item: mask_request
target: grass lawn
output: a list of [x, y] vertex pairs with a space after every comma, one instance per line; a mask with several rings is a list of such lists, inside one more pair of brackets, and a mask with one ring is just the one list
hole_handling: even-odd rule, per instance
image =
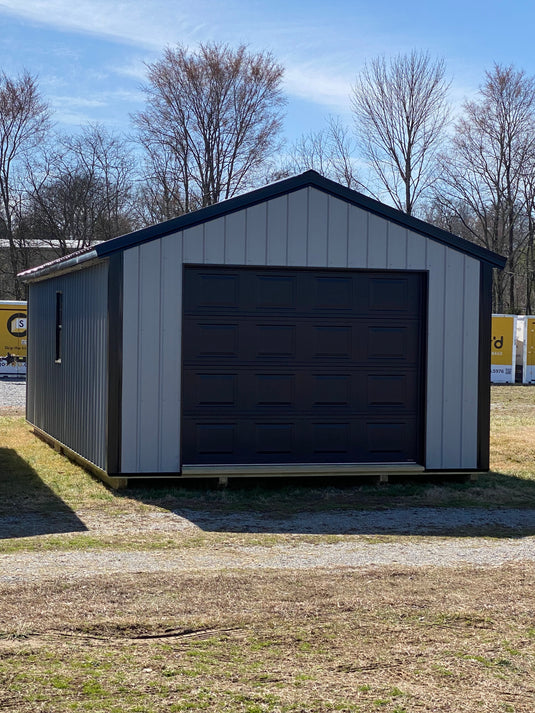
[[1, 586], [0, 645], [0, 710], [21, 713], [82, 711], [122, 713], [168, 711], [209, 711], [322, 713], [327, 711], [405, 713], [420, 711], [458, 713], [481, 711], [533, 713], [535, 697], [535, 625], [533, 613], [533, 568], [518, 566], [495, 569], [369, 568], [356, 572], [260, 572], [252, 574], [230, 571], [192, 575], [91, 577], [75, 583], [55, 580], [37, 585]]
[[133, 487], [114, 493], [100, 482], [37, 439], [22, 418], [0, 417], [0, 513], [8, 514], [14, 511], [54, 511], [60, 508], [97, 508], [112, 513], [130, 512], [148, 507], [182, 508], [228, 512], [239, 510], [286, 513], [332, 509], [364, 509], [380, 507], [462, 506], [489, 507], [535, 507], [535, 387], [507, 386], [493, 386], [492, 391], [491, 424], [491, 473], [480, 476], [476, 483], [423, 478], [393, 482], [386, 486], [362, 479], [337, 479], [334, 486], [332, 479], [302, 481], [297, 478], [283, 484], [279, 478], [268, 481], [231, 481], [231, 487], [223, 490], [213, 487], [175, 485], [159, 487]]
[[[137, 537], [100, 537], [90, 532], [39, 535], [0, 540], [0, 672], [0, 710], [16, 713], [88, 711], [95, 713], [144, 713], [194, 711], [265, 713], [381, 712], [528, 713], [535, 711], [535, 566], [524, 562], [498, 567], [368, 567], [358, 570], [242, 571], [192, 572], [185, 576], [136, 574], [94, 575], [72, 580], [54, 577], [35, 583], [9, 579], [9, 557], [25, 550], [57, 550], [63, 557], [76, 556], [76, 550], [98, 547], [157, 549], [206, 548], [251, 543], [273, 546], [289, 537], [246, 533], [178, 533], [170, 537], [140, 530]], [[535, 507], [535, 387], [500, 387], [492, 391], [491, 473], [475, 483], [417, 481], [381, 486], [355, 481], [334, 486], [324, 481], [307, 486], [277, 482], [254, 487], [241, 485], [224, 490], [200, 488], [133, 488], [115, 494], [35, 438], [21, 418], [3, 418], [0, 422], [0, 515], [99, 512], [108, 517], [137, 514], [183, 508], [230, 513], [247, 509], [284, 515], [302, 511], [408, 506]]]

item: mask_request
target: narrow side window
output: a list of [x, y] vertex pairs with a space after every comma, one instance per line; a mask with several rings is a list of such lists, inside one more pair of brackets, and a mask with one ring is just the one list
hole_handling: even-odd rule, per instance
[[63, 292], [56, 292], [56, 320], [55, 343], [55, 359], [56, 363], [60, 363], [61, 361], [62, 331], [63, 313]]

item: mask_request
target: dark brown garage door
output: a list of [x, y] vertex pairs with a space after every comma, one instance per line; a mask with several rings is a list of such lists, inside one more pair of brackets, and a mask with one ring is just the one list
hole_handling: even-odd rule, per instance
[[184, 271], [182, 463], [193, 464], [421, 462], [423, 439], [422, 396], [423, 383], [424, 277], [421, 273], [361, 271], [188, 267]]

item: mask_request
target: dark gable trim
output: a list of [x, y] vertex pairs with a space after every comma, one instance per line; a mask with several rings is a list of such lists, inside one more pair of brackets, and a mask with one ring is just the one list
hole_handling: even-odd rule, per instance
[[490, 425], [490, 406], [491, 396], [490, 389], [492, 318], [492, 285], [493, 271], [490, 265], [482, 262], [480, 268], [479, 328], [478, 393], [478, 423], [477, 456], [478, 469], [482, 471], [489, 471]]
[[108, 276], [108, 393], [107, 416], [107, 457], [106, 472], [110, 475], [119, 474], [121, 469], [121, 439], [122, 421], [121, 417], [122, 387], [122, 355], [123, 347], [122, 343], [123, 321], [123, 253], [119, 252], [111, 255], [109, 259]]
[[185, 215], [111, 240], [100, 244], [93, 249], [99, 257], [104, 257], [114, 252], [136, 246], [237, 211], [279, 196], [299, 190], [306, 187], [313, 187], [339, 198], [365, 210], [404, 227], [499, 268], [504, 268], [506, 260], [501, 256], [455, 235], [431, 225], [330, 180], [311, 170], [301, 174]]
[[503, 269], [506, 263], [506, 258], [478, 245], [412, 216], [336, 183], [317, 174], [320, 183], [318, 187], [339, 197], [359, 207], [387, 220], [466, 254], [470, 255], [495, 267]]

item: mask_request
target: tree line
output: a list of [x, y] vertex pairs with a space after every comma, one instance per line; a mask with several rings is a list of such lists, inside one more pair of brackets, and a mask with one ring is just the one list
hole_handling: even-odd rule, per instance
[[354, 121], [348, 126], [338, 117], [331, 117], [321, 131], [305, 134], [289, 148], [281, 140], [286, 100], [283, 90], [284, 69], [271, 54], [212, 42], [191, 50], [181, 46], [167, 48], [158, 60], [146, 66], [145, 107], [131, 118], [132, 132], [127, 137], [93, 123], [70, 135], [57, 133], [53, 125], [53, 116], [35, 78], [26, 71], [14, 78], [0, 73], [0, 288], [3, 298], [24, 299], [24, 287], [15, 277], [21, 270], [109, 238], [219, 202], [267, 182], [311, 168], [331, 178], [506, 256], [506, 269], [495, 274], [493, 298], [494, 312], [531, 313], [535, 310], [535, 79], [514, 67], [496, 65], [486, 73], [477, 96], [453, 110], [448, 99], [450, 86], [444, 61], [423, 52], [371, 59], [356, 77], [348, 100]]

